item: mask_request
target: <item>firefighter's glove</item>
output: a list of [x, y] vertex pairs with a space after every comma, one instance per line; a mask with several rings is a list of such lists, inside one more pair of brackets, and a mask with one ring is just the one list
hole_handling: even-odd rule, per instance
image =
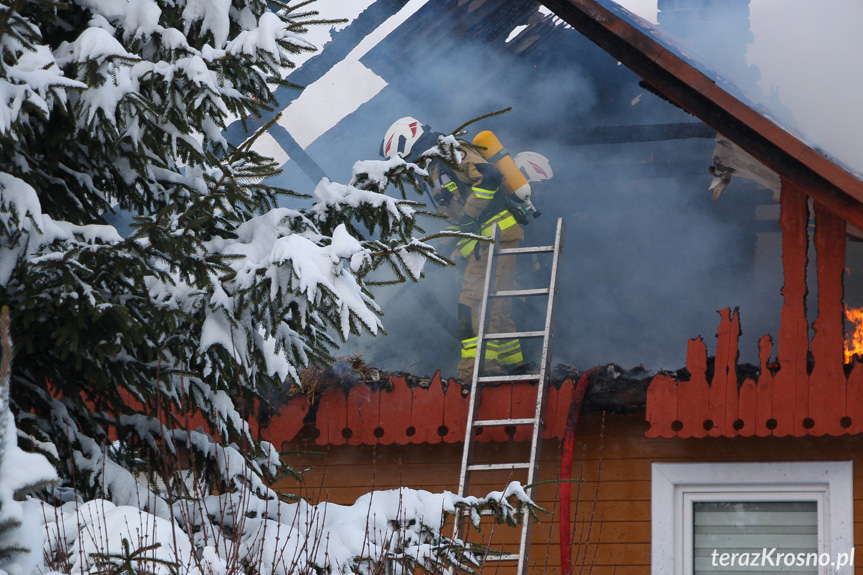
[[459, 222], [459, 231], [466, 233], [475, 234], [479, 234], [480, 230], [480, 224], [478, 220], [469, 216], [465, 214], [460, 217]]
[[437, 205], [446, 208], [450, 206], [453, 198], [453, 194], [443, 189], [434, 196], [435, 201]]
[[454, 197], [454, 194], [457, 190], [457, 184], [454, 182], [450, 182], [437, 189], [435, 195], [435, 199], [438, 204], [442, 206], [447, 207], [451, 204]]

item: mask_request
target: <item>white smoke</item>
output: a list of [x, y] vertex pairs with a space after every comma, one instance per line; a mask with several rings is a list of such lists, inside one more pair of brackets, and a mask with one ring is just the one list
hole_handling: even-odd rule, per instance
[[[692, 29], [685, 34], [675, 31], [675, 40], [682, 43], [681, 52], [694, 56], [692, 63], [735, 95], [741, 94], [772, 120], [827, 156], [859, 175], [863, 174], [863, 115], [860, 111], [859, 96], [863, 87], [863, 44], [860, 40], [860, 24], [863, 20], [863, 3], [858, 0], [749, 0], [749, 32], [738, 27], [741, 3], [712, 2], [705, 11], [694, 11]], [[657, 23], [657, 0], [620, 0], [616, 3], [651, 23]], [[744, 63], [729, 55], [729, 47], [748, 45]]]
[[[859, 174], [863, 174], [863, 114], [860, 109], [860, 96], [863, 86], [863, 44], [860, 40], [860, 25], [863, 20], [863, 3], [858, 0], [829, 0], [817, 2], [806, 0], [752, 0], [750, 7], [751, 28], [755, 38], [747, 54], [747, 60], [760, 68], [761, 78], [758, 83], [762, 96], [761, 103], [768, 105], [768, 110], [776, 113], [776, 120], [798, 133], [806, 142], [818, 148]], [[771, 105], [770, 94], [775, 94], [781, 106]]]

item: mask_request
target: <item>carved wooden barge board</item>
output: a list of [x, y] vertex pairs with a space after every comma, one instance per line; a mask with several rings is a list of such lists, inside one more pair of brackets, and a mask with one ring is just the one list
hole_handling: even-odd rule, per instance
[[809, 199], [805, 192], [788, 180], [783, 179], [780, 222], [783, 235], [784, 302], [781, 312], [776, 362], [771, 363], [772, 338], [764, 335], [759, 342], [760, 373], [757, 382], [748, 378], [738, 385], [736, 364], [740, 326], [739, 314], [729, 309], [720, 311], [721, 320], [718, 332], [713, 381], [707, 382], [707, 350], [701, 338], [689, 341], [687, 364], [691, 380], [678, 382], [666, 375], [655, 376], [648, 388], [646, 414], [650, 426], [647, 437], [764, 436], [842, 435], [863, 432], [863, 370], [855, 363], [849, 375], [845, 376], [844, 347], [843, 276], [845, 265], [845, 221], [818, 203], [814, 203], [816, 260], [818, 289], [818, 315], [813, 323], [814, 335], [810, 343], [806, 312]]
[[[409, 387], [404, 377], [390, 377], [389, 389], [375, 390], [363, 384], [354, 386], [347, 392], [335, 387], [323, 392], [314, 419], [317, 445], [391, 445], [457, 443], [464, 439], [468, 398], [462, 395], [460, 386], [451, 379], [445, 394], [439, 372], [428, 387]], [[526, 382], [484, 388], [480, 417], [486, 410], [497, 417], [514, 418], [532, 417], [535, 396], [530, 388], [531, 384]], [[266, 427], [261, 427], [253, 417], [250, 422], [254, 434], [279, 446], [283, 443], [293, 441], [304, 425], [303, 420], [312, 407], [305, 396], [298, 396], [288, 401]], [[544, 427], [544, 438], [562, 437], [573, 386], [573, 379], [567, 378], [558, 387], [550, 386], [548, 392], [548, 407]], [[531, 430], [525, 426], [515, 426], [511, 429], [492, 427], [483, 429], [478, 441], [488, 442], [529, 441]]]

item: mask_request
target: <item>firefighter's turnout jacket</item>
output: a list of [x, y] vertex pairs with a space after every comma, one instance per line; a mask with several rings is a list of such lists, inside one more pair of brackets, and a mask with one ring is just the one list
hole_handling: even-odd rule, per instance
[[[462, 147], [461, 171], [451, 169], [437, 162], [433, 165], [430, 173], [434, 186], [432, 193], [441, 211], [454, 223], [476, 222], [478, 229], [472, 232], [490, 238], [494, 223], [499, 226], [498, 239], [502, 248], [515, 248], [525, 235], [517, 220], [517, 212], [512, 209], [507, 190], [502, 185], [502, 176], [497, 168], [490, 164], [474, 149]], [[463, 239], [457, 243], [458, 252], [467, 262], [461, 294], [459, 298], [459, 325], [462, 347], [457, 376], [462, 381], [470, 381], [476, 355], [479, 306], [481, 301], [489, 247], [489, 243]], [[512, 369], [524, 362], [519, 339], [489, 341], [486, 347], [486, 371], [491, 373]], [[495, 298], [489, 308], [489, 329], [491, 333], [510, 333], [516, 331], [512, 316], [511, 298]], [[515, 272], [515, 256], [500, 256], [497, 263], [494, 290], [510, 290], [514, 288]]]

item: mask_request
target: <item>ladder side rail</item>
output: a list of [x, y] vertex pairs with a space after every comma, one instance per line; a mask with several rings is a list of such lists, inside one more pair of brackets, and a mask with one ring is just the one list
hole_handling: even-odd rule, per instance
[[[557, 293], [560, 267], [560, 260], [563, 248], [566, 228], [562, 218], [558, 218], [557, 222], [552, 263], [545, 323], [545, 336], [543, 344], [540, 367], [540, 376], [537, 386], [537, 396], [534, 421], [532, 432], [530, 460], [528, 471], [526, 494], [533, 500], [535, 490], [533, 486], [537, 475], [542, 438], [542, 423], [545, 411], [546, 397], [545, 390], [551, 359], [555, 303]], [[528, 565], [533, 523], [532, 518], [526, 513], [523, 519], [519, 550], [519, 557], [517, 575], [528, 575], [529, 565]]]
[[[484, 282], [483, 295], [481, 299], [478, 320], [476, 354], [469, 393], [468, 417], [465, 432], [460, 472], [458, 495], [465, 498], [469, 487], [468, 470], [473, 450], [474, 421], [478, 410], [480, 391], [478, 381], [484, 367], [485, 347], [484, 334], [490, 289], [493, 281], [493, 277], [496, 267], [495, 256], [498, 232], [498, 227], [496, 223], [492, 225], [491, 238], [492, 242], [489, 246], [488, 257]], [[459, 513], [454, 517], [453, 538], [458, 540], [462, 519]], [[479, 242], [475, 249], [480, 249]]]
[[[559, 289], [558, 284], [561, 258], [566, 228], [562, 218], [558, 218], [557, 223], [549, 286], [550, 293], [547, 303], [546, 315], [544, 328], [545, 336], [543, 340], [540, 364], [540, 377], [537, 390], [537, 400], [535, 408], [535, 416], [536, 424], [533, 429], [531, 443], [531, 469], [528, 479], [528, 485], [532, 485], [538, 462], [537, 457], [542, 435], [541, 425], [544, 414], [545, 400], [545, 390], [552, 357], [552, 342], [554, 325], [556, 296]], [[533, 496], [533, 487], [528, 487], [527, 491], [528, 495]]]

